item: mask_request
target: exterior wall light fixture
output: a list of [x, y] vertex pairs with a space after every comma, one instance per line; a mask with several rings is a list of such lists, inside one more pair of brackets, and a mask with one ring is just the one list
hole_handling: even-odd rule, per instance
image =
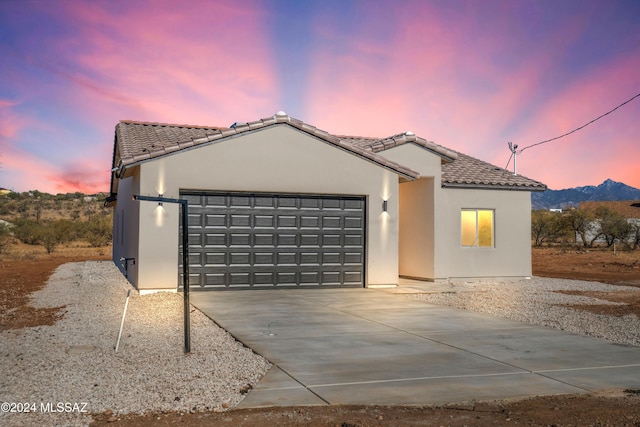
[[388, 210], [388, 202], [387, 200], [383, 200], [383, 202], [382, 206], [383, 212], [387, 212]]
[[161, 193], [158, 197], [138, 195], [133, 195], [131, 199], [139, 201], [156, 202], [161, 206], [163, 202], [179, 204], [181, 208], [182, 233], [182, 245], [183, 249], [182, 258], [183, 269], [182, 274], [183, 287], [184, 329], [184, 353], [190, 353], [190, 326], [189, 277], [189, 264], [188, 225], [188, 200], [182, 199], [164, 198]]

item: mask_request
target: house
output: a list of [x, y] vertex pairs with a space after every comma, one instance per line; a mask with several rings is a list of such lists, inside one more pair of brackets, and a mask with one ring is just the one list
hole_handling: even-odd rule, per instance
[[132, 200], [134, 194], [188, 200], [188, 228], [190, 283], [193, 290], [397, 285], [399, 276], [434, 281], [463, 278], [531, 276], [530, 217], [530, 192], [546, 190], [545, 185], [418, 137], [411, 132], [380, 138], [334, 135], [279, 112], [272, 117], [222, 128], [127, 121], [116, 124], [109, 203], [114, 207], [113, 260], [139, 290], [176, 289], [181, 269], [180, 216], [178, 204]]

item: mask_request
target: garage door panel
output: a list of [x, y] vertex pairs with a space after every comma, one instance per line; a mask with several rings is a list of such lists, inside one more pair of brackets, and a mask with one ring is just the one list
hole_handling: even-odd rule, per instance
[[279, 229], [293, 229], [298, 228], [298, 224], [297, 223], [298, 217], [294, 215], [278, 215], [277, 219], [277, 223], [276, 227]]
[[344, 282], [347, 283], [352, 283], [357, 284], [362, 283], [363, 278], [362, 277], [362, 273], [359, 271], [346, 271], [344, 274]]
[[[197, 236], [198, 238], [202, 237], [205, 242], [203, 246], [210, 247], [227, 247], [227, 233], [208, 233], [206, 234]], [[189, 244], [192, 245], [192, 237], [197, 237], [190, 234], [189, 239]]]
[[320, 225], [320, 218], [317, 216], [304, 215], [300, 217], [300, 228], [302, 228], [319, 229]]
[[251, 199], [253, 198], [243, 195], [230, 195], [232, 196], [228, 196], [228, 207], [231, 208], [247, 208], [251, 206]]
[[[200, 202], [201, 206], [205, 207], [227, 207], [227, 196], [223, 195], [208, 195], [203, 197], [204, 200]], [[188, 203], [192, 204], [191, 199]]]
[[230, 214], [229, 216], [230, 224], [230, 228], [242, 228], [247, 229], [251, 227], [251, 221], [250, 223], [251, 216], [247, 214]]
[[322, 207], [322, 199], [316, 198], [301, 198], [300, 201], [300, 209], [306, 209], [315, 210], [319, 211]]
[[275, 196], [274, 199], [276, 208], [281, 209], [297, 209], [298, 207], [297, 200], [295, 197], [291, 197]]
[[264, 215], [255, 215], [254, 218], [254, 228], [262, 228], [273, 229], [275, 226], [275, 216], [273, 215], [266, 215], [262, 214]]
[[281, 248], [292, 247], [297, 247], [297, 240], [298, 235], [296, 234], [278, 234], [277, 237], [277, 247], [283, 247]]
[[298, 265], [298, 261], [297, 254], [294, 252], [278, 252], [276, 255], [276, 263], [277, 265], [286, 266], [293, 266]]
[[188, 238], [189, 246], [192, 247], [198, 247], [203, 245], [204, 236], [200, 234], [195, 234], [189, 233]]
[[302, 234], [301, 232], [300, 237], [300, 247], [318, 247], [321, 243], [321, 237], [320, 235], [315, 233], [313, 234]]
[[352, 234], [348, 234], [344, 236], [344, 247], [362, 247], [364, 242], [364, 238], [361, 234], [356, 235]]
[[365, 201], [363, 197], [346, 197], [228, 193], [186, 194], [182, 195], [190, 201], [189, 231], [191, 283], [195, 289], [216, 290], [261, 288], [266, 289], [297, 287], [364, 286], [365, 244]]
[[247, 252], [231, 252], [229, 257], [229, 261], [228, 266], [247, 266], [251, 265], [251, 253]]
[[253, 235], [254, 247], [275, 247], [277, 242], [275, 234], [267, 234], [259, 233]]
[[342, 235], [338, 234], [326, 234], [322, 236], [322, 246], [326, 248], [337, 247], [341, 247], [342, 245]]
[[362, 230], [363, 228], [363, 218], [361, 217], [347, 216], [344, 219], [344, 229], [349, 230]]
[[203, 226], [204, 222], [203, 215], [199, 213], [193, 212], [189, 212], [188, 218], [189, 224], [189, 228], [199, 228]]
[[256, 208], [275, 209], [275, 206], [276, 207], [274, 198], [270, 196], [255, 196], [254, 198], [254, 202], [253, 206]]
[[[209, 228], [222, 228], [227, 229], [227, 215], [223, 214], [204, 214], [206, 227]], [[192, 224], [191, 221], [189, 224], [191, 229]], [[193, 224], [194, 226], [197, 224]]]
[[272, 252], [255, 252], [253, 260], [253, 265], [258, 266], [274, 266], [277, 264], [276, 257], [276, 253]]
[[203, 255], [205, 260], [202, 266], [211, 266], [222, 267], [228, 265], [227, 257], [227, 253], [223, 252], [208, 252]]
[[236, 247], [243, 246], [247, 247], [251, 246], [251, 234], [245, 233], [230, 233], [229, 236], [229, 247]]
[[363, 199], [345, 199], [344, 202], [344, 210], [349, 211], [349, 210], [358, 211], [364, 211], [365, 205], [365, 203]]
[[243, 286], [250, 286], [251, 284], [250, 277], [251, 279], [251, 273], [247, 272], [237, 272], [233, 273], [229, 273], [229, 284], [232, 286], [242, 285]]
[[359, 265], [364, 263], [364, 257], [362, 252], [346, 252], [344, 256], [344, 265], [353, 264]]
[[337, 199], [324, 199], [322, 202], [322, 209], [325, 210], [340, 210], [341, 208], [341, 200]]
[[300, 265], [305, 266], [303, 265], [312, 266], [317, 266], [321, 265], [321, 254], [318, 252], [302, 252], [300, 255]]
[[329, 265], [341, 265], [341, 254], [338, 252], [324, 252], [322, 255], [322, 264], [326, 266]]

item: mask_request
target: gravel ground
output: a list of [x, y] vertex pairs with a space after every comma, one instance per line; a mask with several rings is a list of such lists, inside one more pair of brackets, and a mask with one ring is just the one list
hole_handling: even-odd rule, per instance
[[[92, 419], [79, 411], [98, 413], [110, 411], [114, 414], [172, 411], [182, 412], [211, 410], [220, 411], [235, 407], [269, 369], [270, 363], [241, 344], [196, 309], [191, 312], [191, 355], [183, 354], [182, 298], [179, 294], [163, 293], [141, 296], [132, 290], [119, 352], [114, 351], [127, 291], [132, 288], [110, 261], [64, 264], [53, 274], [45, 288], [33, 295], [32, 305], [36, 307], [63, 307], [64, 317], [54, 325], [0, 332], [0, 401], [26, 404], [36, 412], [25, 414], [0, 412], [0, 426], [43, 425], [87, 425]], [[636, 288], [560, 279], [534, 278], [530, 280], [469, 282], [440, 285], [438, 293], [414, 293], [405, 296], [436, 304], [451, 306], [606, 339], [615, 342], [640, 346], [640, 320], [634, 315], [619, 317], [599, 315], [562, 306], [570, 304], [617, 304], [593, 298], [560, 294], [557, 290], [600, 291], [640, 291]], [[64, 411], [52, 415], [51, 409]]]
[[596, 282], [534, 277], [532, 279], [507, 281], [456, 282], [448, 284], [451, 290], [438, 293], [423, 293], [407, 294], [407, 297], [435, 304], [460, 308], [527, 323], [549, 327], [573, 333], [601, 338], [618, 343], [640, 346], [640, 318], [632, 314], [619, 317], [607, 315], [601, 315], [569, 307], [565, 305], [614, 305], [623, 304], [584, 296], [565, 295], [555, 291], [640, 292], [640, 288], [623, 286], [615, 286]]
[[[63, 307], [64, 317], [54, 325], [5, 331], [0, 334], [0, 402], [28, 403], [34, 413], [22, 414], [0, 412], [0, 426], [42, 425], [86, 425], [91, 418], [77, 413], [83, 410], [93, 414], [111, 410], [114, 414], [163, 411], [224, 410], [234, 407], [270, 368], [269, 362], [241, 344], [199, 311], [191, 309], [191, 354], [184, 355], [183, 314], [182, 296], [174, 293], [163, 293], [141, 296], [132, 290], [118, 353], [114, 351], [128, 289], [132, 289], [111, 261], [99, 262], [68, 263], [57, 269], [44, 289], [34, 294], [31, 304], [36, 307]], [[45, 411], [58, 408], [60, 402], [63, 412], [54, 415]]]

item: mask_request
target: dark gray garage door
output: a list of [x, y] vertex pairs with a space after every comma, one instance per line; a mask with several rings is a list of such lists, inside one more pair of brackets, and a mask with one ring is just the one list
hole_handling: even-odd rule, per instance
[[364, 287], [365, 241], [365, 197], [347, 197], [306, 195], [184, 192], [180, 195], [189, 201], [189, 253], [190, 283], [191, 289], [214, 290], [267, 288], [314, 287]]

